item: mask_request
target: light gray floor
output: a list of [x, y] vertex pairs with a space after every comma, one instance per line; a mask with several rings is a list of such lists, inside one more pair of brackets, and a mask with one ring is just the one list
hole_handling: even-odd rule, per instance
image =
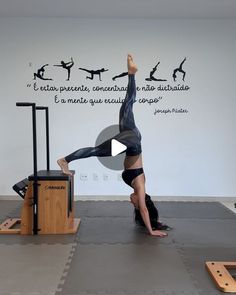
[[[158, 202], [161, 219], [173, 227], [167, 238], [150, 237], [144, 229], [136, 226], [133, 222], [133, 209], [129, 202], [121, 201], [79, 201], [75, 203], [76, 215], [83, 220], [77, 235], [40, 236], [0, 236], [0, 295], [54, 295], [155, 295], [215, 295], [222, 294], [216, 288], [205, 268], [204, 261], [211, 260], [236, 261], [236, 215], [222, 204], [215, 202]], [[19, 214], [22, 203], [21, 201], [0, 201], [0, 220], [8, 216]]]

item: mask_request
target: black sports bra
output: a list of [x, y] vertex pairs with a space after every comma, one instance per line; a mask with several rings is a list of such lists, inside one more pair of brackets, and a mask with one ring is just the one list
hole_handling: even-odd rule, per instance
[[135, 144], [134, 146], [127, 148], [126, 153], [127, 156], [136, 156], [142, 153], [142, 151], [141, 144]]

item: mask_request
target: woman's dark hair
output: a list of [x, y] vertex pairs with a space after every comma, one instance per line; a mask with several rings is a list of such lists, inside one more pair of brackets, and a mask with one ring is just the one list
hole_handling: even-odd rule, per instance
[[[158, 229], [160, 229], [160, 224], [158, 221], [159, 217], [158, 210], [148, 194], [145, 195], [145, 200], [146, 206], [148, 210], [149, 214], [149, 216], [151, 224], [153, 230]], [[140, 212], [139, 209], [134, 209], [134, 217], [136, 224], [143, 226], [145, 226], [145, 225]]]

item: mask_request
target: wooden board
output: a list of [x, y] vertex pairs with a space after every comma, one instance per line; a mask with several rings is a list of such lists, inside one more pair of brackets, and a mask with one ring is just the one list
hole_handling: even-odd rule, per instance
[[209, 272], [216, 284], [219, 290], [224, 292], [231, 293], [236, 292], [236, 282], [227, 269], [234, 268], [236, 269], [236, 262], [222, 262], [212, 261], [208, 261], [207, 263], [206, 261], [206, 266]]
[[0, 225], [0, 234], [18, 234], [20, 233], [20, 229], [13, 229], [11, 228], [17, 224], [21, 223], [21, 219], [15, 218], [9, 218], [7, 219], [1, 224]]
[[21, 214], [21, 231], [20, 233], [24, 235], [32, 235], [33, 233], [33, 182], [31, 181], [28, 186], [27, 192], [26, 192], [22, 209]]
[[77, 232], [80, 225], [81, 219], [79, 218], [74, 218], [69, 225], [69, 226], [67, 230], [68, 235], [69, 233], [73, 234]]

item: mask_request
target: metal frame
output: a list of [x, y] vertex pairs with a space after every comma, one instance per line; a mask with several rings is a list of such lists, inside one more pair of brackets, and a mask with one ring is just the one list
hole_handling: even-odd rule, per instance
[[46, 130], [46, 164], [48, 172], [50, 169], [50, 160], [49, 139], [49, 114], [48, 107], [37, 107], [35, 103], [23, 102], [17, 102], [16, 105], [18, 107], [31, 107], [32, 109], [32, 120], [33, 142], [33, 205], [32, 203], [33, 209], [33, 235], [37, 235], [39, 230], [38, 227], [38, 183], [37, 162], [37, 134], [36, 111], [39, 110], [45, 110]]

